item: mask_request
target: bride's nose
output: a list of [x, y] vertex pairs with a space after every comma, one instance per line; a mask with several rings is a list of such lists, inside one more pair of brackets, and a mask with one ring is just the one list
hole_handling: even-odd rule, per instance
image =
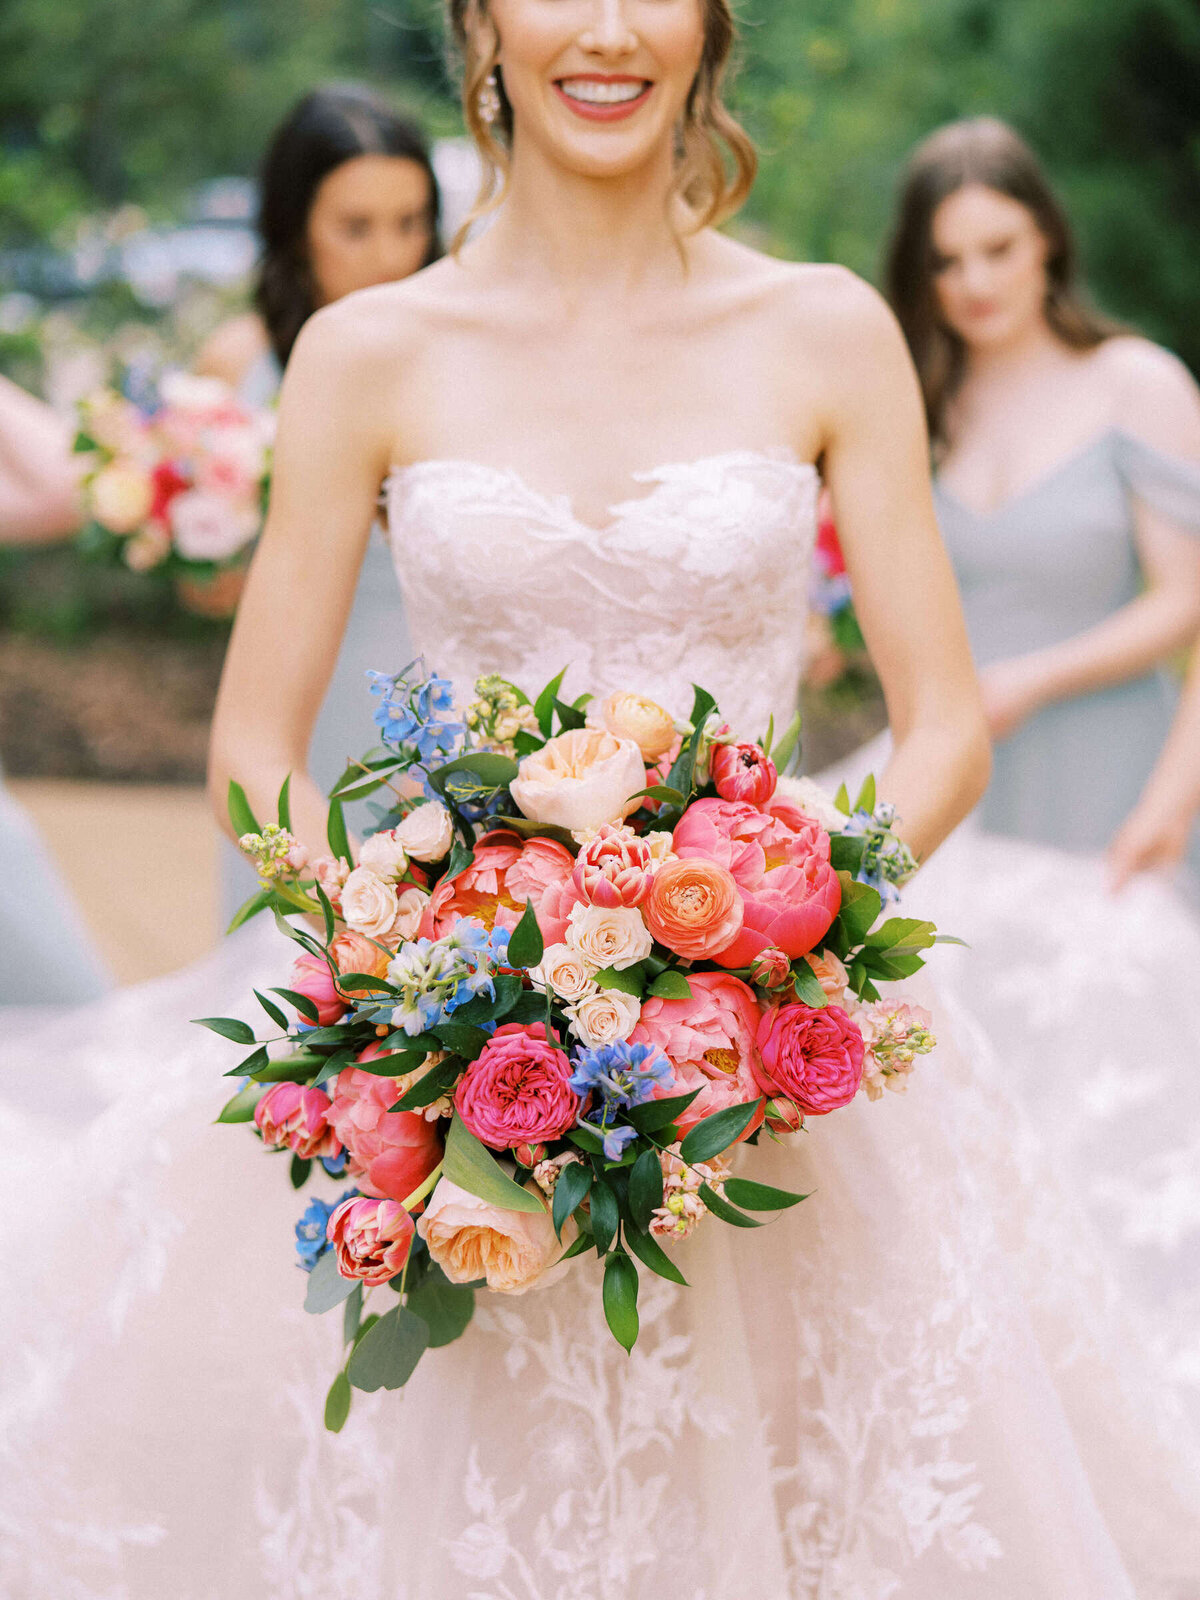
[[581, 48], [608, 55], [629, 54], [638, 47], [638, 37], [629, 20], [627, 0], [593, 0], [592, 20], [579, 37]]

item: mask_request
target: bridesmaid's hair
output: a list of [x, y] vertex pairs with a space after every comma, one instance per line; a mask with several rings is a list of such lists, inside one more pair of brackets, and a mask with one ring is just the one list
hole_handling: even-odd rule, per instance
[[[670, 196], [682, 198], [693, 213], [692, 232], [724, 221], [742, 206], [753, 184], [759, 162], [752, 140], [726, 107], [721, 94], [737, 33], [729, 0], [703, 0], [705, 41], [700, 66], [688, 100], [678, 139], [677, 166]], [[462, 62], [462, 104], [465, 123], [484, 161], [484, 175], [474, 207], [453, 240], [450, 249], [458, 251], [476, 220], [500, 206], [506, 192], [513, 127], [513, 113], [498, 65], [499, 40], [492, 26], [490, 49], [481, 53], [474, 44], [479, 21], [487, 18], [487, 0], [446, 0], [450, 35]], [[494, 72], [499, 101], [499, 116], [491, 125], [480, 116], [480, 91]]]
[[945, 325], [938, 308], [934, 277], [933, 218], [940, 204], [963, 186], [979, 184], [1022, 204], [1032, 215], [1048, 244], [1045, 315], [1055, 334], [1072, 349], [1091, 349], [1124, 329], [1092, 309], [1079, 282], [1077, 243], [1067, 215], [1033, 151], [1010, 126], [996, 118], [979, 117], [946, 124], [920, 143], [910, 157], [902, 179], [896, 218], [887, 249], [884, 269], [886, 292], [907, 340], [921, 384], [931, 437], [935, 445], [945, 445], [947, 410], [966, 372], [966, 351], [962, 339]]
[[427, 173], [430, 197], [430, 247], [423, 265], [429, 265], [443, 254], [439, 231], [440, 194], [424, 133], [415, 121], [399, 114], [364, 86], [347, 84], [322, 86], [301, 99], [274, 133], [261, 169], [258, 226], [262, 247], [255, 297], [277, 359], [285, 367], [301, 328], [317, 308], [317, 296], [309, 262], [306, 237], [309, 215], [320, 183], [336, 168], [366, 153], [393, 156], [414, 162]]

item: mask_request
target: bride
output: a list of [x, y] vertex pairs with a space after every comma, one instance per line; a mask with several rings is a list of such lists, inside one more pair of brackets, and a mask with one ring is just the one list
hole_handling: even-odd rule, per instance
[[[939, 1014], [940, 1049], [907, 1096], [851, 1107], [792, 1143], [757, 1151], [758, 1174], [814, 1193], [794, 1217], [736, 1240], [712, 1222], [683, 1248], [692, 1291], [644, 1280], [642, 1339], [628, 1358], [606, 1333], [589, 1267], [555, 1289], [482, 1306], [466, 1337], [425, 1362], [403, 1394], [360, 1395], [341, 1435], [322, 1434], [319, 1410], [339, 1331], [299, 1310], [301, 1277], [285, 1257], [298, 1204], [274, 1164], [212, 1120], [226, 1054], [183, 1018], [220, 1011], [287, 972], [282, 948], [243, 942], [231, 961], [124, 995], [15, 1051], [12, 1069], [38, 1075], [76, 1050], [108, 1058], [124, 1086], [108, 1110], [63, 1154], [32, 1124], [0, 1128], [8, 1148], [32, 1152], [9, 1166], [0, 1518], [0, 1592], [13, 1599], [261, 1595], [336, 1600], [928, 1600], [1184, 1600], [1200, 1567], [1200, 1477], [1168, 1397], [1143, 1370], [1084, 1223], [1059, 1198], [1018, 1113], [976, 1077], [970, 1023]], [[748, 190], [754, 158], [719, 97], [734, 30], [726, 0], [452, 0], [471, 130], [506, 176], [504, 203], [482, 237], [412, 280], [356, 294], [316, 315], [301, 336], [284, 386], [272, 512], [237, 620], [213, 738], [214, 797], [235, 774], [263, 809], [290, 769], [295, 830], [318, 846], [324, 806], [298, 768], [335, 654], [380, 485], [417, 645], [463, 694], [488, 669], [536, 687], [568, 661], [575, 690], [632, 688], [686, 709], [693, 679], [713, 689], [733, 724], [753, 730], [794, 703], [819, 470], [835, 489], [861, 620], [887, 691], [896, 747], [882, 782], [917, 853], [928, 854], [977, 799], [987, 774], [981, 714], [953, 584], [933, 523], [919, 395], [898, 331], [874, 294], [840, 269], [779, 265], [712, 231]]]

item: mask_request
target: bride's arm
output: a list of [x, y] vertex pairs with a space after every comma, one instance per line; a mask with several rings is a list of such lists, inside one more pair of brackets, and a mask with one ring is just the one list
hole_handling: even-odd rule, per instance
[[880, 796], [896, 804], [900, 830], [920, 859], [927, 856], [979, 800], [988, 779], [990, 756], [977, 677], [973, 666], [954, 576], [935, 521], [930, 481], [928, 443], [919, 388], [900, 330], [882, 300], [859, 279], [840, 273], [830, 276], [817, 336], [821, 392], [827, 403], [823, 463], [863, 634], [884, 692], [895, 746], [880, 782]]
[[277, 792], [289, 772], [293, 830], [314, 854], [324, 853], [326, 803], [306, 767], [310, 737], [339, 650], [390, 449], [387, 364], [366, 310], [344, 301], [310, 318], [295, 347], [282, 391], [269, 512], [240, 603], [220, 685], [210, 744], [209, 791], [214, 813], [229, 833], [226, 799], [231, 777], [242, 785], [257, 816], [273, 821]]

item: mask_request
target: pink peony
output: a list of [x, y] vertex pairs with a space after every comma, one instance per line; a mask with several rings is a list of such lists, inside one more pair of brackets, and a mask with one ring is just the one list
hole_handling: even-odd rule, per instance
[[761, 810], [747, 803], [706, 798], [691, 804], [673, 833], [675, 851], [682, 859], [706, 858], [726, 867], [735, 878], [744, 906], [743, 927], [737, 938], [714, 958], [727, 967], [750, 966], [761, 951], [776, 946], [792, 959], [812, 949], [828, 930], [841, 905], [841, 887], [830, 861], [830, 838], [817, 823], [789, 801], [776, 799]]
[[322, 1156], [336, 1157], [343, 1148], [329, 1122], [330, 1099], [322, 1089], [308, 1087], [292, 1082], [281, 1082], [269, 1089], [255, 1108], [254, 1120], [267, 1146], [277, 1148], [287, 1147], [303, 1159], [315, 1159]]
[[[396, 1080], [353, 1067], [341, 1070], [334, 1081], [328, 1120], [350, 1156], [351, 1171], [366, 1194], [402, 1201], [415, 1191], [437, 1166], [443, 1154], [436, 1123], [428, 1121], [418, 1112], [388, 1112], [399, 1093]], [[359, 1055], [359, 1060], [377, 1059], [385, 1053], [373, 1045]]]
[[317, 1026], [326, 1027], [338, 1021], [349, 1008], [337, 991], [333, 974], [325, 957], [306, 952], [298, 957], [292, 966], [287, 986], [310, 999], [317, 1006]]
[[710, 760], [710, 774], [719, 794], [724, 800], [745, 802], [760, 807], [770, 800], [775, 791], [778, 779], [775, 765], [760, 747], [751, 743], [730, 744], [713, 747]]
[[527, 901], [531, 901], [546, 945], [562, 943], [571, 906], [581, 899], [572, 882], [574, 861], [569, 851], [554, 840], [538, 837], [527, 840], [505, 830], [486, 834], [476, 846], [473, 863], [451, 881], [440, 881], [425, 910], [420, 929], [421, 935], [439, 939], [463, 916], [475, 917], [489, 928], [497, 926], [511, 930], [517, 926]]
[[527, 1025], [509, 1024], [499, 1027], [475, 1061], [470, 1064], [455, 1093], [455, 1106], [466, 1127], [484, 1143], [497, 1150], [559, 1138], [575, 1125], [580, 1107], [579, 1098], [570, 1086], [572, 1071], [567, 1055], [548, 1040], [544, 1023]]
[[573, 883], [579, 895], [591, 903], [607, 908], [637, 907], [649, 892], [654, 865], [650, 845], [627, 826], [604, 824], [581, 851], [574, 868]]
[[[683, 999], [648, 998], [643, 1004], [641, 1018], [630, 1039], [634, 1043], [650, 1043], [662, 1049], [675, 1069], [675, 1084], [663, 1090], [658, 1098], [686, 1093], [698, 1088], [703, 1091], [677, 1122], [684, 1134], [705, 1117], [723, 1108], [762, 1097], [753, 1068], [760, 1011], [752, 990], [743, 981], [721, 972], [698, 972], [687, 975], [693, 996]], [[748, 1137], [763, 1120], [760, 1110], [742, 1137]]]
[[858, 1091], [863, 1072], [864, 1040], [858, 1027], [842, 1008], [831, 1004], [820, 1010], [796, 1003], [775, 1008], [764, 1015], [757, 1031], [759, 1060], [754, 1071], [763, 1094], [789, 1099], [804, 1111], [823, 1115], [848, 1103]]
[[355, 1197], [343, 1201], [330, 1216], [327, 1225], [327, 1237], [335, 1252], [339, 1274], [344, 1278], [361, 1280], [367, 1288], [382, 1285], [401, 1272], [408, 1258], [415, 1230], [412, 1216], [394, 1199]]

